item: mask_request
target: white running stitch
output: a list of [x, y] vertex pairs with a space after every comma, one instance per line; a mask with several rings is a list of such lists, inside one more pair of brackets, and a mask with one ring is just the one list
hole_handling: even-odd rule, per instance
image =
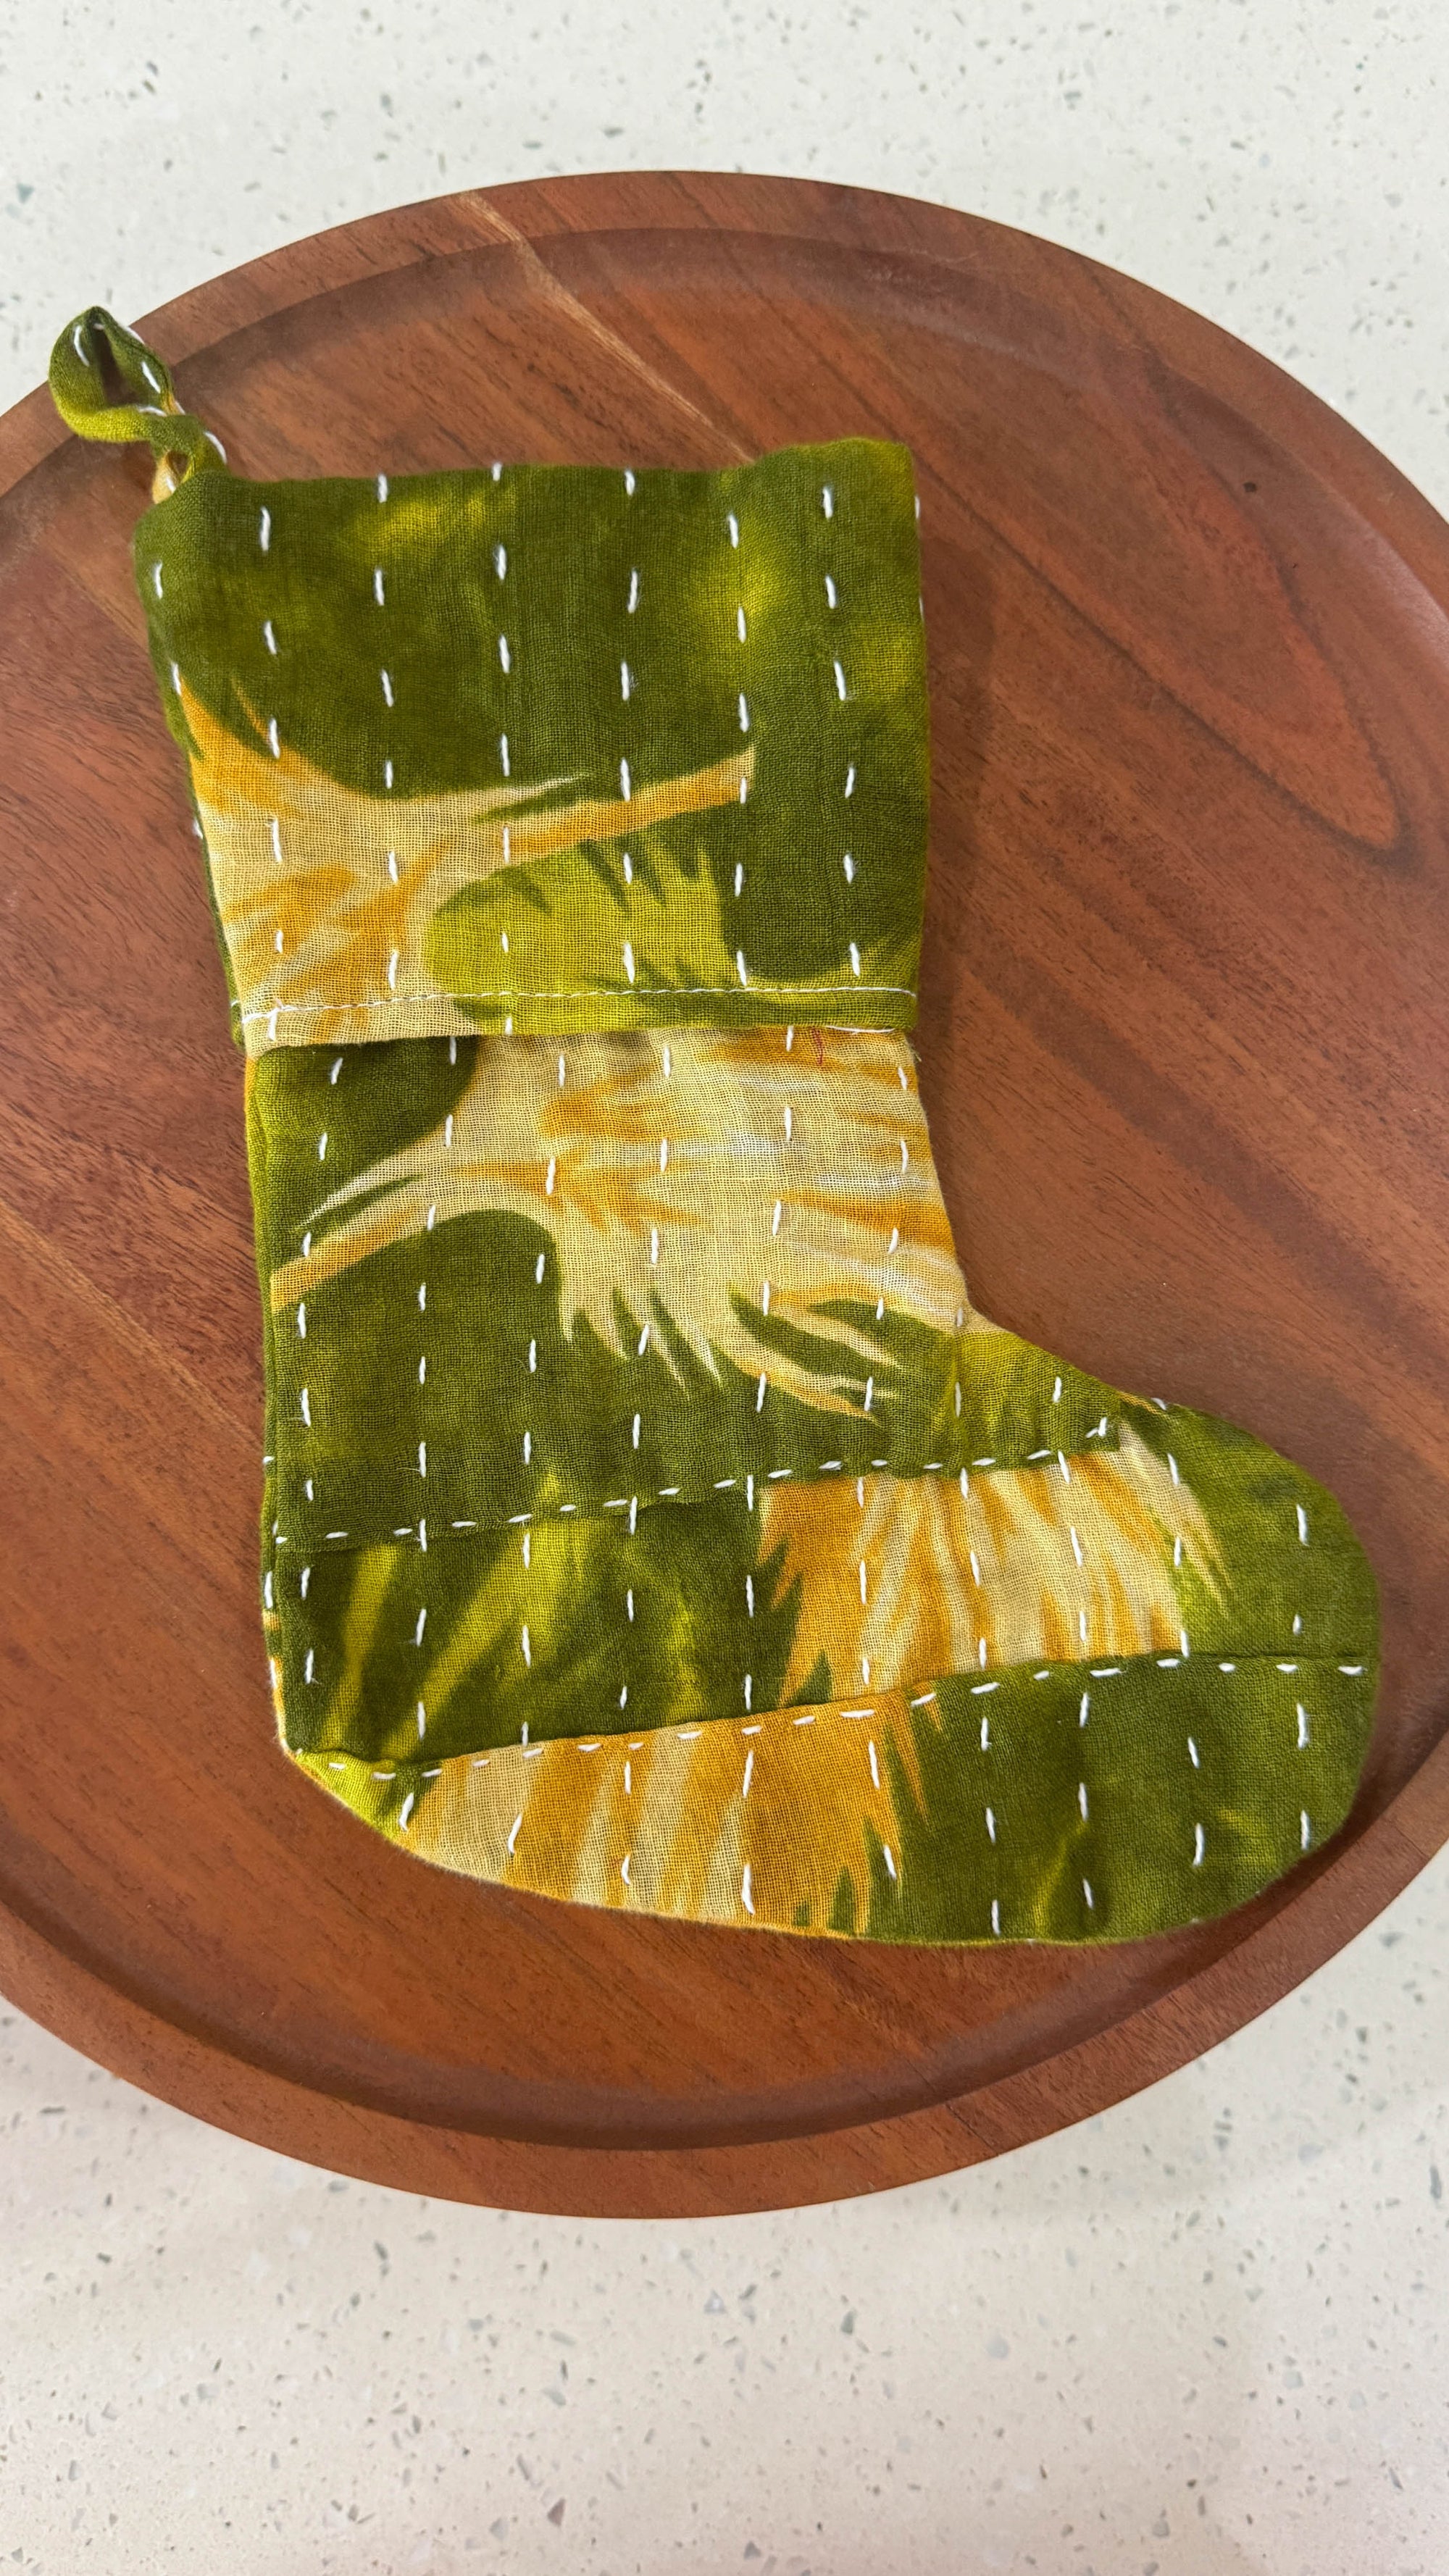
[[[406, 1007], [416, 1004], [479, 1000], [529, 999], [608, 1000], [612, 996], [603, 988], [564, 989], [549, 991], [518, 988], [493, 988], [475, 992], [442, 990], [367, 1000], [323, 1000], [295, 1005], [276, 1004], [244, 1013], [234, 1004], [243, 1022], [314, 1011]], [[752, 992], [808, 997], [812, 994], [873, 992], [912, 995], [915, 988], [884, 984], [851, 983], [819, 986], [753, 983]], [[678, 994], [687, 997], [735, 994], [739, 987], [660, 987], [651, 989], [662, 996]]]

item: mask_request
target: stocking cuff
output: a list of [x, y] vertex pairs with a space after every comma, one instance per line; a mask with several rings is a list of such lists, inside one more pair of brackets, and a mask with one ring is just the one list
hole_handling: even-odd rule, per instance
[[167, 714], [186, 755], [230, 972], [236, 1027], [247, 1048], [488, 1032], [516, 1034], [774, 1022], [902, 1029], [914, 1020], [927, 810], [927, 708], [912, 464], [903, 446], [861, 439], [790, 448], [721, 472], [536, 465], [393, 477], [251, 483], [220, 469], [220, 451], [189, 414], [105, 401], [101, 364], [172, 405], [168, 379], [143, 344], [97, 311], [60, 336], [51, 374], [68, 421], [84, 435], [148, 438], [175, 484], [137, 528], [135, 566]]

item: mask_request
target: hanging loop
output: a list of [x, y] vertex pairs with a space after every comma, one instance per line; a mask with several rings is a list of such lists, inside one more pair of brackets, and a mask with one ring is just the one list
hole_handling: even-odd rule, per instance
[[[115, 442], [145, 441], [155, 457], [152, 500], [163, 500], [196, 471], [227, 467], [225, 451], [216, 435], [179, 406], [165, 362], [134, 333], [103, 308], [94, 305], [70, 323], [57, 339], [50, 361], [49, 384], [57, 408], [69, 428], [82, 437]], [[112, 381], [118, 380], [125, 399], [112, 399]]]

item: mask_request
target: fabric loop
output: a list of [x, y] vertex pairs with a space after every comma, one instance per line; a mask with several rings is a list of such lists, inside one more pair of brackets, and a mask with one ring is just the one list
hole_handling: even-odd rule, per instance
[[[81, 437], [110, 442], [146, 442], [155, 458], [153, 500], [164, 499], [195, 471], [227, 467], [225, 451], [217, 436], [178, 403], [166, 363], [143, 340], [103, 308], [94, 305], [68, 324], [55, 343], [49, 366], [49, 385], [56, 406], [68, 427]], [[131, 400], [110, 400], [106, 362]]]

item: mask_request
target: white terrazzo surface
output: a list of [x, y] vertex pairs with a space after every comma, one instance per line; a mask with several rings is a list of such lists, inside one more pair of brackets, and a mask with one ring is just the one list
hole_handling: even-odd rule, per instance
[[[298, 2168], [143, 2100], [16, 2016], [0, 2017], [0, 2569], [276, 2576], [510, 2569], [653, 2576], [679, 2563], [758, 2576], [975, 2576], [1439, 2576], [1448, 2564], [1449, 1860], [1307, 1987], [1216, 2054], [1097, 2122], [954, 2181], [831, 2209], [706, 2225], [576, 2225], [427, 2204]], [[0, 404], [37, 381], [58, 322], [97, 296], [129, 315], [279, 242], [390, 202], [545, 171], [677, 164], [800, 172], [936, 196], [1091, 250], [1211, 313], [1335, 402], [1449, 511], [1449, 263], [1443, 135], [1449, 19], [1428, 0], [1133, 0], [764, 6], [516, 6], [421, 0], [77, 0], [49, 11], [0, 0]]]

